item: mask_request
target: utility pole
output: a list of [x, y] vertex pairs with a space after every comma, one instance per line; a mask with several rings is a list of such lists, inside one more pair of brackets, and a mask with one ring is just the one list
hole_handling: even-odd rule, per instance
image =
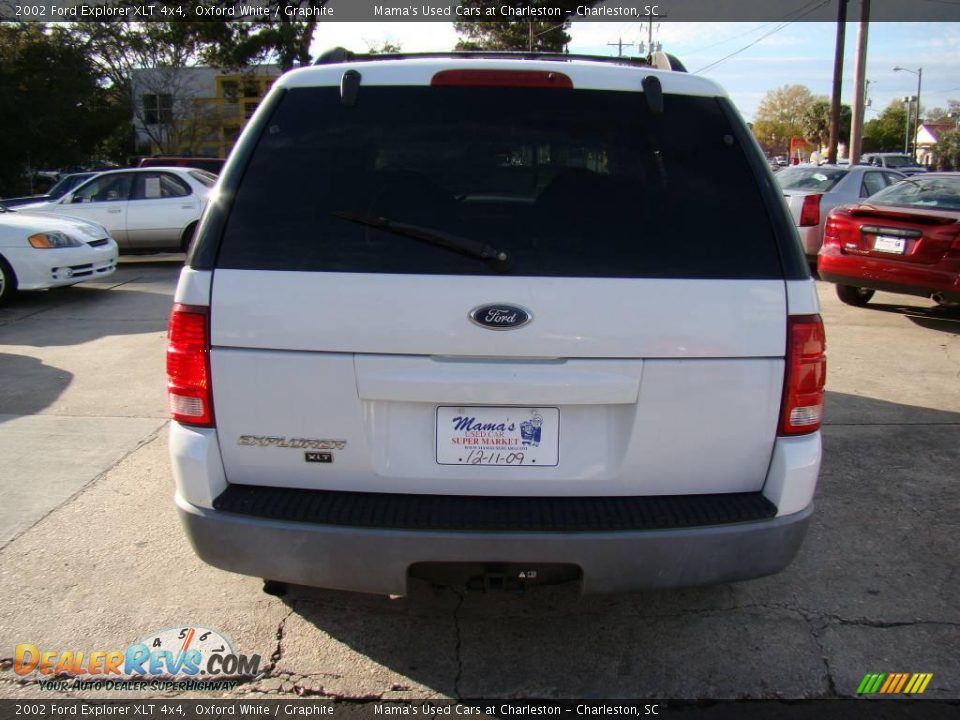
[[607, 43], [607, 45], [612, 46], [618, 46], [618, 57], [623, 57], [622, 49], [624, 46], [629, 47], [634, 46], [634, 43], [623, 43], [621, 36], [616, 43]]
[[851, 130], [848, 153], [851, 166], [859, 163], [862, 147], [863, 123], [864, 123], [867, 81], [865, 77], [866, 60], [870, 6], [870, 0], [861, 0], [861, 13], [858, 27], [857, 40], [857, 51], [854, 72], [854, 81], [855, 95], [852, 111]]
[[848, 0], [839, 0], [833, 82], [833, 92], [831, 104], [830, 136], [827, 160], [832, 163], [836, 163], [839, 138], [839, 126], [841, 103], [841, 97], [843, 62], [845, 37], [846, 13]]
[[910, 96], [904, 96], [903, 99], [906, 110], [905, 135], [904, 146], [904, 154], [909, 154], [910, 132], [912, 114], [912, 105], [914, 98]]
[[532, 53], [534, 48], [534, 39], [533, 22], [528, 20], [528, 52]]

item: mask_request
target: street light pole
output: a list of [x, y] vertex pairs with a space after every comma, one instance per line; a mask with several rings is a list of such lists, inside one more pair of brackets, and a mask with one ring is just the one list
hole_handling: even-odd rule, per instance
[[921, 104], [920, 106], [921, 98], [922, 68], [918, 68], [917, 106], [916, 111], [916, 120], [915, 129], [913, 137], [914, 143], [914, 153], [913, 157], [916, 162], [921, 162], [917, 156], [917, 144], [920, 122]]
[[912, 105], [913, 98], [910, 96], [904, 96], [903, 100], [906, 108], [905, 125], [904, 154], [909, 154], [909, 138], [910, 134]]
[[[913, 151], [915, 161], [916, 159], [916, 139], [920, 124], [920, 105], [922, 78], [922, 67], [915, 70], [898, 66], [893, 68], [893, 71], [905, 71], [917, 75], [918, 80], [916, 100], [917, 108], [914, 130]], [[909, 105], [908, 107], [908, 120], [909, 118]], [[904, 152], [908, 152], [907, 147]]]

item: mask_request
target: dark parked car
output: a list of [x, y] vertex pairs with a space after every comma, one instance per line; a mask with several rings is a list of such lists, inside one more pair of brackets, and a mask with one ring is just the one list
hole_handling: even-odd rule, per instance
[[839, 206], [828, 215], [823, 245], [818, 258], [818, 270], [822, 279], [836, 284], [838, 297], [847, 304], [864, 306], [877, 290], [929, 297], [941, 304], [960, 303], [960, 173], [930, 173], [903, 180], [856, 205]]
[[3, 199], [2, 203], [9, 208], [32, 203], [57, 200], [88, 179], [98, 174], [97, 172], [81, 172], [63, 175], [47, 192], [43, 194]]

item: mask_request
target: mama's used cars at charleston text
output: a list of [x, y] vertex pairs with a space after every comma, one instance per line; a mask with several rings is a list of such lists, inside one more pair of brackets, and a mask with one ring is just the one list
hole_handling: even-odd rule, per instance
[[19, 290], [39, 290], [72, 285], [85, 280], [105, 277], [115, 272], [118, 256], [118, 247], [105, 228], [95, 223], [75, 218], [46, 216], [11, 210], [0, 204], [0, 304], [6, 302]]
[[681, 71], [665, 56], [653, 67], [597, 58], [458, 55], [358, 59], [340, 50], [322, 64], [283, 75], [259, 108], [225, 167], [176, 291], [167, 355], [171, 451], [179, 512], [196, 553], [215, 566], [265, 579], [378, 593], [404, 594], [409, 577], [449, 578], [488, 588], [577, 579], [588, 592], [723, 582], [777, 572], [794, 558], [807, 527], [820, 463], [825, 344], [815, 288], [779, 188], [741, 118], [717, 84]]

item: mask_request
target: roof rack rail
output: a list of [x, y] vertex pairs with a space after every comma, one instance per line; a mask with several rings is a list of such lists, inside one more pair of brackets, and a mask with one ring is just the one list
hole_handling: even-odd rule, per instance
[[401, 53], [354, 53], [342, 47], [335, 47], [319, 55], [313, 64], [318, 65], [338, 64], [348, 62], [364, 62], [394, 60], [440, 58], [537, 60], [565, 61], [585, 60], [610, 64], [649, 67], [657, 69], [686, 72], [686, 68], [674, 55], [661, 52], [655, 53], [650, 57], [619, 57], [583, 54], [517, 51], [479, 51], [475, 50]]

